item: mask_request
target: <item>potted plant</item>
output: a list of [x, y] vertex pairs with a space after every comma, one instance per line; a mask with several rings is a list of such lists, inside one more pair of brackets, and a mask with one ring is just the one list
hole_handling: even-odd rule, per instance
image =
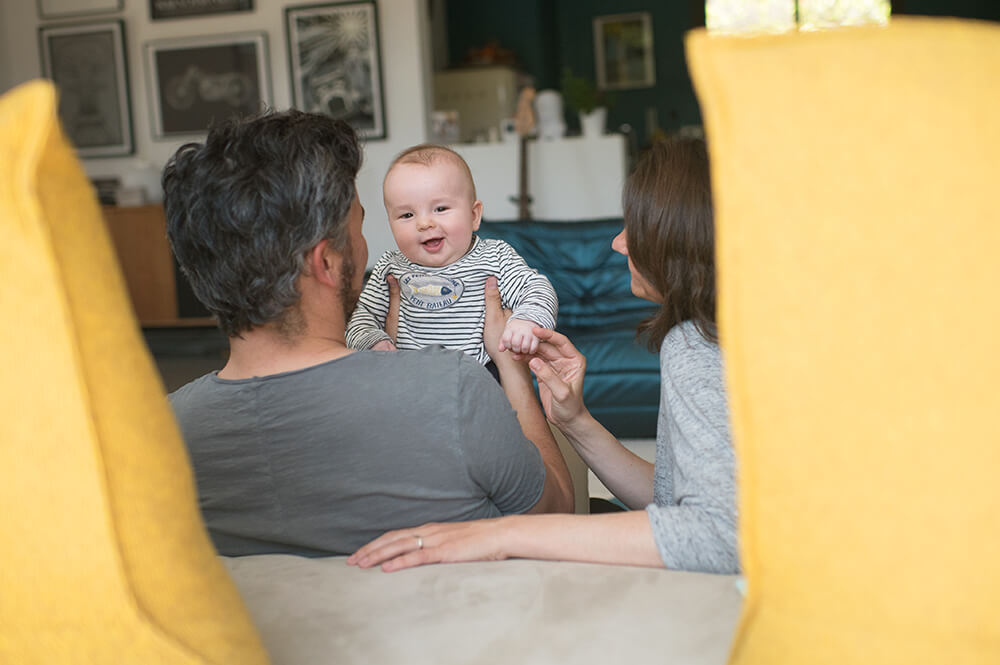
[[606, 123], [607, 109], [612, 103], [610, 96], [597, 89], [591, 80], [574, 74], [570, 68], [565, 68], [561, 81], [561, 91], [567, 106], [579, 114], [581, 129], [585, 136], [603, 135]]

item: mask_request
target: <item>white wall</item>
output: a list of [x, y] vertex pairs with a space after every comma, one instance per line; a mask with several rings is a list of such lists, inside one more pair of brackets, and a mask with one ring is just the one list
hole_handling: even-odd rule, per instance
[[[84, 160], [85, 170], [92, 176], [119, 176], [124, 186], [143, 185], [155, 201], [162, 198], [158, 180], [163, 165], [179, 145], [192, 139], [154, 140], [151, 127], [150, 96], [145, 76], [144, 45], [150, 40], [241, 32], [266, 32], [274, 108], [282, 109], [292, 105], [284, 21], [284, 7], [312, 3], [277, 0], [256, 0], [254, 11], [196, 18], [150, 21], [147, 0], [124, 0], [123, 11], [79, 18], [79, 22], [120, 18], [124, 20], [130, 90], [136, 151], [132, 157]], [[426, 140], [431, 81], [429, 24], [425, 0], [377, 0], [388, 140], [370, 141], [365, 148], [365, 164], [358, 178], [358, 192], [367, 211], [365, 234], [368, 241], [371, 265], [384, 250], [394, 246], [385, 218], [381, 194], [381, 179], [392, 157], [406, 147]], [[0, 0], [0, 92], [41, 75], [38, 40], [39, 19], [35, 0]], [[70, 18], [57, 23], [74, 23]]]

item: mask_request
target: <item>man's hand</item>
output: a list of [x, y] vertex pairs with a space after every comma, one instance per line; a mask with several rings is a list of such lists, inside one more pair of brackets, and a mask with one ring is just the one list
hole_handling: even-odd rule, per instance
[[376, 350], [389, 350], [393, 351], [397, 350], [395, 343], [398, 333], [398, 323], [400, 312], [400, 306], [401, 298], [399, 284], [395, 277], [388, 273], [385, 278], [389, 291], [389, 309], [387, 315], [385, 326], [386, 333], [390, 336], [391, 340], [384, 340], [376, 344], [373, 348]]
[[505, 330], [511, 311], [503, 308], [497, 279], [494, 275], [487, 278], [484, 291], [485, 303], [484, 344], [488, 354], [493, 361], [498, 364], [504, 355], [500, 346], [501, 336]]
[[529, 355], [535, 353], [538, 347], [539, 339], [534, 335], [533, 328], [537, 327], [535, 323], [527, 320], [510, 318], [506, 323], [503, 334], [499, 343], [499, 352], [509, 350], [517, 354]]

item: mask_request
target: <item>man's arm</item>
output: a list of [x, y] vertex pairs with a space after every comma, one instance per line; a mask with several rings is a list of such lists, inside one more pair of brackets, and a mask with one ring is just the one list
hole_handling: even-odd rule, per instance
[[504, 391], [516, 414], [524, 434], [537, 448], [545, 468], [545, 482], [541, 497], [528, 512], [572, 512], [574, 508], [574, 496], [571, 476], [535, 394], [530, 372], [526, 364], [515, 360], [510, 353], [503, 353], [496, 351], [507, 316], [502, 308], [500, 296], [495, 279], [491, 277], [487, 281], [485, 294], [486, 302], [486, 318], [484, 338], [488, 350], [498, 369]]

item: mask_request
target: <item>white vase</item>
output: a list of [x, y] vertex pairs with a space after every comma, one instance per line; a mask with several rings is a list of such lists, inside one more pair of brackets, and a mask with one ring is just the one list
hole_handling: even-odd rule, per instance
[[538, 134], [541, 141], [561, 139], [565, 133], [565, 127], [562, 96], [557, 90], [542, 90], [537, 93], [534, 99], [534, 104], [538, 121]]
[[582, 133], [584, 137], [595, 137], [602, 136], [605, 132], [607, 116], [607, 107], [599, 107], [594, 109], [589, 113], [580, 112], [580, 120]]

